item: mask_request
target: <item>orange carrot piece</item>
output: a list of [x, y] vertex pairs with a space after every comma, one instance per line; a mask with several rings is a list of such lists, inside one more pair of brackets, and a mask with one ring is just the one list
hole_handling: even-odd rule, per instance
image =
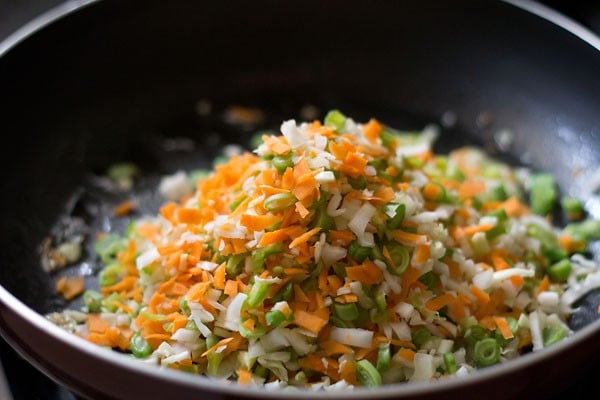
[[400, 230], [392, 230], [390, 233], [393, 238], [398, 242], [405, 245], [414, 246], [422, 244], [426, 244], [428, 241], [428, 237], [425, 235], [408, 232]]
[[297, 247], [301, 244], [305, 243], [313, 236], [318, 233], [321, 229], [320, 227], [316, 227], [312, 229], [297, 237], [293, 240], [292, 241], [289, 246], [291, 248]]
[[511, 339], [515, 336], [514, 335], [505, 317], [495, 316], [494, 321], [500, 332], [504, 338], [505, 339]]
[[110, 327], [110, 324], [101, 319], [98, 315], [94, 314], [88, 314], [86, 321], [86, 324], [89, 332], [103, 333], [104, 332]]
[[420, 244], [415, 247], [414, 258], [414, 262], [417, 264], [422, 264], [429, 260], [430, 256], [430, 246], [427, 244]]
[[522, 276], [518, 275], [514, 275], [509, 278], [509, 279], [515, 288], [520, 288], [525, 282], [524, 278]]
[[237, 281], [233, 280], [227, 280], [225, 284], [224, 291], [224, 293], [230, 296], [235, 296], [238, 292], [238, 285]]
[[61, 294], [66, 300], [70, 300], [76, 297], [84, 291], [85, 287], [85, 281], [83, 276], [78, 276], [70, 277], [62, 276], [56, 283], [55, 287], [57, 292]]
[[543, 279], [540, 282], [537, 288], [536, 289], [536, 294], [538, 294], [540, 293], [548, 290], [550, 286], [550, 281], [547, 275], [545, 275]]
[[323, 327], [327, 324], [327, 320], [313, 314], [307, 312], [303, 310], [296, 310], [294, 313], [294, 323], [299, 326], [317, 335]]
[[213, 274], [214, 281], [213, 282], [213, 287], [216, 289], [220, 289], [218, 290], [224, 289], [225, 285], [226, 273], [226, 264], [227, 263], [223, 262], [216, 268]]
[[202, 214], [200, 209], [194, 208], [179, 208], [176, 213], [177, 219], [180, 223], [191, 224], [200, 224], [202, 221]]
[[379, 134], [382, 128], [381, 124], [380, 124], [376, 119], [372, 118], [367, 123], [363, 125], [363, 130], [364, 134], [368, 141], [375, 144], [379, 136]]
[[130, 213], [137, 207], [137, 203], [135, 201], [130, 199], [131, 200], [126, 200], [116, 205], [113, 211], [115, 216], [121, 217], [126, 215]]
[[362, 283], [369, 284], [377, 284], [382, 282], [384, 277], [382, 272], [376, 264], [369, 260], [362, 264], [355, 266], [350, 266], [345, 268], [348, 277], [353, 280], [358, 281]]
[[485, 304], [489, 302], [490, 300], [490, 295], [475, 285], [471, 285], [470, 288], [470, 292], [477, 298], [480, 303]]
[[449, 293], [444, 293], [444, 294], [429, 300], [425, 303], [425, 307], [430, 310], [433, 311], [437, 311], [449, 304], [456, 298], [453, 294]]
[[321, 343], [320, 346], [323, 351], [324, 351], [326, 356], [331, 356], [337, 354], [350, 354], [353, 352], [352, 348], [346, 345], [333, 341], [329, 340]]
[[486, 185], [484, 181], [476, 180], [478, 181], [472, 180], [467, 180], [461, 184], [459, 188], [459, 199], [462, 200], [476, 196], [482, 193], [486, 190]]
[[415, 352], [413, 350], [406, 348], [400, 348], [397, 353], [397, 354], [399, 357], [411, 362], [414, 361], [415, 356]]
[[244, 226], [249, 229], [255, 231], [262, 231], [274, 225], [281, 220], [281, 217], [274, 215], [258, 215], [242, 214], [240, 220], [240, 225]]

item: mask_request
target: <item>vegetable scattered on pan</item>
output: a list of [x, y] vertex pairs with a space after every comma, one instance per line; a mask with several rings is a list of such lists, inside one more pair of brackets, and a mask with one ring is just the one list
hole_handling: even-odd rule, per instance
[[[100, 275], [100, 289], [84, 292], [86, 320], [74, 332], [92, 342], [165, 367], [250, 384], [273, 386], [334, 387], [374, 386], [459, 375], [507, 361], [529, 351], [537, 351], [569, 337], [572, 332], [566, 323], [577, 299], [600, 284], [600, 272], [586, 254], [589, 241], [600, 238], [600, 221], [584, 220], [582, 204], [573, 198], [560, 198], [552, 175], [523, 171], [490, 158], [476, 148], [464, 147], [442, 156], [431, 151], [436, 132], [428, 128], [418, 133], [399, 132], [373, 118], [361, 124], [334, 109], [320, 122], [284, 121], [279, 135], [266, 132], [254, 152], [235, 154], [208, 174], [198, 174], [194, 192], [178, 191], [184, 197], [167, 201], [156, 215], [133, 220], [124, 237], [111, 233], [100, 236], [95, 248], [105, 266]], [[562, 206], [570, 223], [563, 229], [552, 224], [551, 214]]]

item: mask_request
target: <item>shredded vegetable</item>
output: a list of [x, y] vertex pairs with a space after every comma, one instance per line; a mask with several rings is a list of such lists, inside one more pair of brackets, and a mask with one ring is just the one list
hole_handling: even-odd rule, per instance
[[[132, 220], [127, 233], [99, 235], [95, 248], [104, 266], [99, 278], [100, 290], [88, 290], [83, 294], [87, 318], [75, 331], [87, 340], [165, 367], [251, 385], [314, 387], [371, 386], [460, 375], [494, 365], [559, 342], [573, 333], [567, 323], [576, 301], [589, 291], [600, 286], [600, 272], [586, 254], [588, 241], [600, 238], [599, 221], [573, 221], [564, 230], [552, 224], [552, 211], [560, 205], [556, 182], [547, 174], [528, 174], [493, 159], [474, 147], [459, 148], [445, 155], [432, 152], [436, 131], [428, 128], [418, 133], [400, 132], [373, 118], [362, 124], [334, 109], [322, 121], [302, 122], [287, 120], [281, 126], [281, 134], [266, 132], [254, 151], [233, 155], [208, 174], [197, 174], [194, 192], [166, 202], [155, 215]], [[581, 215], [580, 201], [564, 199], [569, 216]], [[133, 205], [128, 203], [120, 212], [125, 215]]]

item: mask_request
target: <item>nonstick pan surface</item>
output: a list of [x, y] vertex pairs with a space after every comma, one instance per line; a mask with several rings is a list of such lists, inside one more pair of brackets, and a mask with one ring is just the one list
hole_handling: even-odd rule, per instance
[[[42, 270], [38, 249], [47, 236], [64, 234], [74, 217], [83, 219], [87, 233], [103, 228], [122, 229], [124, 221], [111, 219], [107, 210], [123, 198], [99, 189], [95, 178], [114, 162], [131, 161], [141, 166], [145, 177], [133, 188], [145, 212], [153, 213], [161, 202], [154, 190], [160, 176], [185, 168], [207, 167], [226, 144], [248, 145], [251, 135], [259, 129], [277, 128], [283, 119], [303, 117], [307, 106], [313, 106], [319, 116], [335, 107], [362, 121], [372, 116], [402, 129], [417, 129], [455, 117], [455, 123], [443, 127], [436, 150], [442, 152], [464, 144], [480, 145], [504, 160], [554, 173], [563, 193], [586, 198], [589, 213], [598, 218], [600, 214], [591, 186], [600, 162], [600, 58], [597, 39], [583, 30], [574, 32], [552, 21], [556, 15], [541, 10], [533, 3], [461, 1], [347, 2], [245, 2], [217, 3], [104, 0], [81, 5], [8, 50], [0, 57], [0, 101], [3, 137], [10, 138], [0, 150], [4, 175], [0, 185], [0, 244], [0, 328], [5, 339], [38, 368], [86, 398], [156, 398], [160, 394], [177, 398], [298, 397], [295, 393], [267, 393], [256, 390], [245, 390], [138, 364], [70, 337], [42, 317], [67, 305], [54, 291], [54, 283], [61, 275], [84, 274], [89, 286], [94, 287], [98, 267], [88, 246], [84, 260], [55, 274]], [[440, 398], [449, 396], [501, 398], [544, 397], [573, 380], [584, 367], [598, 364], [600, 325], [597, 319], [598, 293], [585, 298], [570, 324], [579, 331], [571, 340], [504, 365], [487, 369], [463, 380], [396, 386], [347, 394], [347, 398]], [[224, 117], [231, 106], [250, 107], [264, 111], [264, 119], [252, 124], [233, 124]], [[498, 132], [513, 131], [515, 140], [508, 147], [498, 143]], [[198, 110], [205, 104], [212, 106], [209, 115]], [[337, 397], [330, 393], [319, 393], [318, 397]]]

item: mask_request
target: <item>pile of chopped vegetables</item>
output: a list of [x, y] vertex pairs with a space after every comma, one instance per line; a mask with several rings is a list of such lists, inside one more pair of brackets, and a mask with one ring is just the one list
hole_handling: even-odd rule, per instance
[[[587, 255], [588, 241], [600, 239], [600, 221], [587, 220], [580, 200], [560, 197], [553, 177], [496, 161], [474, 147], [460, 148], [446, 155], [433, 154], [432, 147], [437, 132], [429, 128], [417, 133], [399, 132], [374, 119], [361, 124], [333, 109], [322, 121], [297, 123], [292, 119], [281, 124], [281, 135], [264, 134], [256, 150], [234, 155], [197, 180], [195, 190], [164, 204], [157, 215], [134, 219], [123, 237], [110, 232], [100, 236], [95, 247], [105, 266], [99, 277], [100, 291], [85, 291], [85, 321], [72, 330], [92, 342], [162, 366], [216, 378], [275, 387], [341, 388], [433, 379], [453, 375], [462, 375], [547, 347], [573, 334], [567, 323], [576, 301], [592, 289], [600, 286], [600, 271]], [[564, 214], [569, 223], [561, 229], [552, 224], [552, 214]]]

